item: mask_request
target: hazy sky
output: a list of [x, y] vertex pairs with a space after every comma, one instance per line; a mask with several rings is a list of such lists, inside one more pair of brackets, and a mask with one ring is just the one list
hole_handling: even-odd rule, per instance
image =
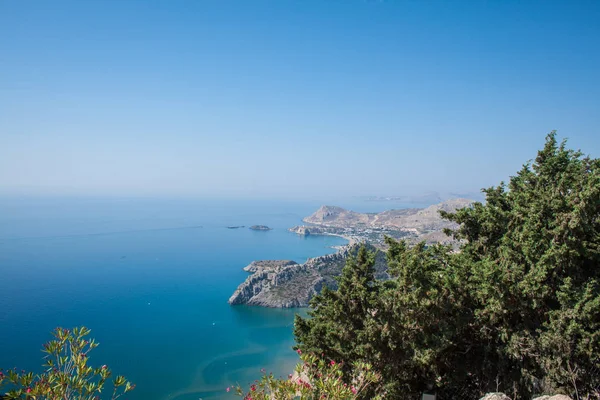
[[574, 147], [600, 158], [600, 1], [344, 1], [340, 0], [82, 1], [0, 1], [0, 192], [4, 194], [77, 194], [92, 195], [288, 197], [302, 195], [397, 195], [433, 191], [474, 191], [497, 183], [519, 169], [543, 144], [545, 134], [554, 129]]

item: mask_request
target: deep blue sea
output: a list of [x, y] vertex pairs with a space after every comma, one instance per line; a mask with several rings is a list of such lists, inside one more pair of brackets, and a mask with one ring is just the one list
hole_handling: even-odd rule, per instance
[[[226, 387], [238, 382], [244, 385], [260, 377], [262, 368], [283, 376], [290, 372], [298, 359], [291, 349], [293, 342], [292, 327], [294, 314], [303, 310], [287, 310], [228, 305], [227, 299], [248, 274], [241, 269], [256, 259], [291, 259], [298, 262], [333, 251], [332, 246], [344, 244], [344, 239], [333, 237], [300, 237], [287, 231], [289, 227], [300, 224], [303, 217], [315, 211], [320, 202], [216, 200], [175, 200], [66, 198], [2, 198], [0, 202], [0, 367], [41, 371], [42, 357], [41, 344], [50, 339], [50, 332], [55, 326], [71, 327], [84, 325], [92, 329], [92, 336], [101, 343], [91, 354], [91, 365], [108, 364], [115, 373], [124, 375], [138, 386], [125, 398], [133, 400], [150, 399], [194, 400], [233, 397], [225, 392]], [[352, 207], [359, 211], [380, 211], [393, 205], [385, 203], [359, 203]], [[252, 224], [265, 224], [274, 229], [266, 232], [246, 229]], [[241, 229], [226, 229], [231, 225], [246, 225]]]

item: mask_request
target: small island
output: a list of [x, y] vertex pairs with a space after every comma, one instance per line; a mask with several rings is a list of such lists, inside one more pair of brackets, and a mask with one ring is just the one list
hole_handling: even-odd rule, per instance
[[259, 231], [268, 231], [273, 229], [269, 227], [264, 225], [253, 225], [249, 227], [249, 229]]

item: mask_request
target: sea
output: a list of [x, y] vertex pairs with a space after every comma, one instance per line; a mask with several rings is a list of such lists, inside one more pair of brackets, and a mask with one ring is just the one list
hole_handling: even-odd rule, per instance
[[[100, 345], [89, 354], [91, 366], [108, 365], [115, 374], [125, 375], [137, 388], [122, 398], [133, 400], [188, 400], [237, 398], [225, 389], [236, 384], [246, 387], [266, 371], [282, 377], [293, 371], [299, 357], [292, 351], [294, 314], [306, 315], [306, 309], [273, 309], [245, 306], [230, 306], [226, 301], [248, 274], [241, 269], [256, 259], [289, 259], [303, 263], [307, 258], [335, 252], [334, 247], [347, 243], [343, 238], [328, 236], [299, 236], [287, 231], [321, 206], [321, 200], [293, 201], [222, 199], [180, 199], [24, 197], [0, 197], [0, 367], [42, 372], [42, 344], [51, 339], [51, 331], [56, 327], [87, 326]], [[336, 203], [365, 213], [413, 205], [350, 199]], [[254, 231], [247, 228], [255, 224], [268, 225], [271, 231]], [[229, 226], [245, 226], [233, 230]]]

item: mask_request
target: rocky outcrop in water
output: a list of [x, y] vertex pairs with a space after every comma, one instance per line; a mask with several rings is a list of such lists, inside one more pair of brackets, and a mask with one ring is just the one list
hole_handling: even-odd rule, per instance
[[[278, 308], [307, 307], [310, 300], [315, 294], [319, 293], [324, 286], [334, 289], [338, 288], [335, 276], [339, 275], [349, 255], [354, 254], [358, 251], [360, 245], [345, 246], [336, 253], [309, 259], [305, 264], [298, 264], [292, 261], [256, 261], [244, 269], [253, 273], [237, 289], [228, 301], [230, 305], [244, 304]], [[385, 279], [389, 278], [386, 265], [385, 254], [369, 245], [369, 250], [376, 251], [376, 278]]]
[[249, 227], [250, 230], [263, 231], [268, 231], [272, 229], [272, 228], [269, 227], [264, 225], [253, 225]]

